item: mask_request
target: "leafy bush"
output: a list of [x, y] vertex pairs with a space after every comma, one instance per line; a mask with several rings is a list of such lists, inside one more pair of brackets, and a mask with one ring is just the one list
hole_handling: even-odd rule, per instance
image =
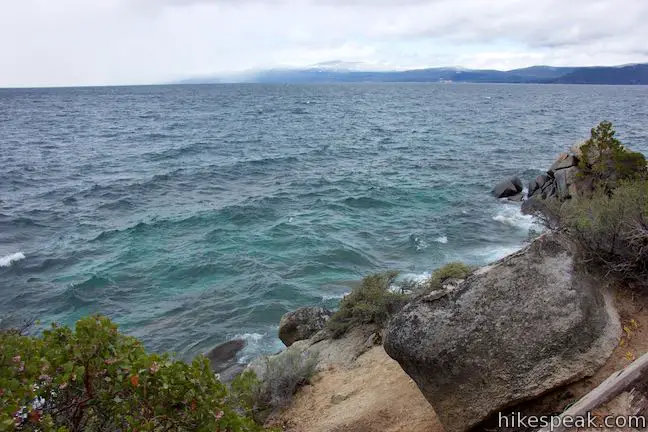
[[403, 305], [407, 297], [404, 293], [394, 293], [390, 290], [399, 272], [386, 272], [366, 276], [357, 287], [341, 301], [339, 310], [331, 317], [327, 323], [328, 328], [332, 331], [334, 337], [340, 337], [355, 325], [372, 324], [379, 328], [383, 327], [391, 315]]
[[626, 180], [619, 182], [615, 190], [597, 189], [590, 198], [567, 201], [561, 208], [561, 226], [580, 244], [587, 259], [609, 273], [627, 280], [644, 285], [648, 285], [648, 180]]
[[239, 412], [244, 409], [234, 404], [225, 386], [216, 379], [207, 359], [199, 355], [191, 364], [173, 360], [167, 355], [147, 354], [139, 341], [119, 333], [115, 324], [105, 317], [93, 316], [77, 321], [75, 329], [53, 326], [39, 337], [26, 336], [17, 331], [0, 332], [0, 430], [76, 432], [81, 431], [255, 431], [262, 430], [254, 421]]
[[595, 188], [613, 189], [617, 181], [636, 179], [644, 177], [646, 173], [646, 160], [643, 154], [627, 150], [619, 140], [614, 137], [616, 133], [611, 122], [604, 121], [591, 130], [591, 136], [580, 148], [582, 153], [579, 163], [582, 178], [591, 180]]
[[451, 262], [433, 271], [432, 275], [426, 282], [424, 286], [426, 291], [431, 291], [440, 289], [445, 281], [452, 279], [464, 279], [474, 270], [473, 267], [467, 265], [461, 262]]
[[630, 282], [648, 287], [648, 184], [645, 158], [643, 154], [627, 150], [615, 136], [616, 132], [610, 122], [604, 121], [591, 130], [591, 137], [575, 152], [579, 158], [577, 184], [579, 194], [564, 202], [553, 199], [534, 200], [531, 210], [550, 228], [564, 231], [579, 245], [586, 262], [596, 269]]

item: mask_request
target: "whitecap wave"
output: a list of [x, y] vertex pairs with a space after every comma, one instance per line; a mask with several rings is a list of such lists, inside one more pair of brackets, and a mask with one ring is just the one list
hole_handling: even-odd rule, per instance
[[20, 260], [25, 259], [25, 256], [23, 252], [18, 252], [11, 254], [7, 255], [0, 258], [0, 267], [7, 267], [11, 265], [13, 263]]
[[264, 334], [258, 333], [246, 333], [235, 336], [235, 339], [243, 339], [246, 343], [246, 344], [239, 354], [238, 362], [245, 365], [261, 355], [269, 353], [275, 353], [280, 351], [285, 347], [281, 341], [277, 338], [277, 327], [273, 327]]
[[518, 206], [514, 206], [506, 205], [498, 214], [492, 217], [494, 221], [523, 230], [528, 231], [532, 229], [536, 225], [536, 221], [533, 216], [522, 214]]
[[414, 246], [417, 251], [421, 251], [426, 249], [430, 246], [429, 245], [424, 239], [413, 234], [411, 235], [410, 236], [410, 240]]
[[480, 249], [473, 252], [471, 258], [474, 261], [480, 262], [491, 263], [514, 253], [518, 251], [524, 247], [524, 245], [513, 246], [509, 245], [510, 246], [496, 246], [485, 248]]
[[440, 236], [434, 239], [434, 241], [442, 244], [446, 244], [448, 243], [448, 239], [447, 236], [443, 235], [444, 236]]
[[245, 333], [245, 334], [238, 336], [238, 338], [242, 339], [249, 343], [252, 342], [256, 342], [260, 341], [263, 337], [263, 335], [258, 333]]

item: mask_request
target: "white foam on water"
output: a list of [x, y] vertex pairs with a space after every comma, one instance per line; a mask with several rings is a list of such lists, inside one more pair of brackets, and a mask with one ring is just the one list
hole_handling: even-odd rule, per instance
[[256, 342], [260, 341], [263, 337], [263, 335], [258, 333], [246, 333], [244, 334], [236, 337], [242, 339], [249, 343], [252, 342]]
[[530, 215], [525, 215], [521, 213], [519, 206], [513, 205], [505, 205], [498, 214], [492, 217], [494, 221], [523, 230], [528, 231], [532, 229], [536, 223], [534, 217]]
[[440, 236], [434, 239], [434, 241], [442, 244], [446, 244], [448, 243], [448, 239], [447, 236], [443, 235], [444, 236]]
[[273, 327], [263, 334], [259, 333], [246, 333], [235, 336], [235, 339], [242, 339], [246, 342], [246, 346], [241, 351], [239, 355], [238, 362], [242, 364], [248, 363], [264, 353], [275, 353], [280, 351], [285, 347], [277, 337], [277, 327]]
[[405, 273], [399, 276], [398, 280], [410, 280], [419, 283], [425, 282], [431, 276], [431, 272], [424, 272], [422, 273]]
[[490, 263], [498, 260], [505, 257], [518, 251], [524, 247], [524, 245], [513, 246], [509, 245], [510, 246], [497, 246], [485, 248], [480, 249], [476, 250], [470, 254], [472, 259], [479, 262], [483, 262]]
[[23, 252], [18, 252], [11, 254], [7, 255], [0, 258], [0, 267], [7, 267], [11, 265], [13, 263], [20, 260], [25, 259], [25, 256]]
[[350, 292], [342, 292], [344, 293], [336, 294], [322, 294], [321, 296], [322, 300], [326, 301], [328, 300], [341, 299], [350, 294]]
[[411, 241], [412, 240], [417, 251], [421, 251], [426, 249], [430, 246], [429, 245], [425, 240], [419, 237], [414, 236], [410, 236]]

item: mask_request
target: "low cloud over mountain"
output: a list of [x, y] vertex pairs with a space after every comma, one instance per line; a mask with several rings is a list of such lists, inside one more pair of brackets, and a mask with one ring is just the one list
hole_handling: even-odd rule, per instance
[[576, 0], [568, 2], [553, 0], [500, 0], [487, 2], [479, 0], [191, 0], [62, 0], [56, 2], [24, 0], [3, 4], [0, 43], [4, 60], [0, 73], [0, 86], [148, 83], [172, 81], [183, 77], [290, 66], [299, 67], [334, 60], [375, 64], [398, 70], [451, 65], [483, 69], [511, 69], [539, 64], [562, 66], [606, 65], [647, 62], [648, 2], [641, 0]]

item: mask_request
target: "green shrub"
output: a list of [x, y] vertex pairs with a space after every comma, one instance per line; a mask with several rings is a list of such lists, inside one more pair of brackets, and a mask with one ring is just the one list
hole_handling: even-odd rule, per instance
[[616, 182], [626, 180], [638, 179], [644, 177], [646, 173], [646, 160], [643, 154], [627, 150], [619, 140], [614, 137], [616, 133], [611, 122], [604, 121], [591, 130], [591, 136], [580, 148], [582, 153], [579, 163], [582, 179], [591, 179], [595, 188], [603, 188], [609, 191], [615, 187]]
[[239, 407], [240, 411], [250, 418], [254, 418], [259, 409], [259, 394], [262, 383], [254, 372], [250, 370], [246, 370], [231, 381], [228, 401], [231, 406]]
[[474, 269], [474, 268], [461, 262], [451, 262], [433, 271], [431, 276], [424, 285], [424, 291], [433, 291], [441, 288], [444, 282], [450, 279], [465, 279]]
[[272, 411], [286, 406], [298, 388], [308, 383], [314, 374], [316, 365], [316, 356], [307, 352], [302, 352], [289, 349], [277, 355], [266, 358], [264, 366], [263, 380], [258, 388], [255, 405], [260, 410], [268, 409]]
[[339, 310], [329, 319], [327, 326], [332, 332], [334, 337], [339, 337], [355, 326], [366, 324], [372, 324], [381, 329], [386, 323], [391, 315], [403, 305], [407, 297], [404, 293], [394, 293], [390, 290], [399, 272], [386, 272], [366, 276], [357, 287], [341, 301]]
[[234, 379], [230, 387], [230, 396], [229, 401], [232, 406], [238, 406], [243, 414], [260, 422], [265, 422], [272, 413], [288, 405], [292, 397], [299, 387], [308, 383], [314, 374], [317, 358], [313, 353], [301, 352], [294, 349], [287, 349], [279, 354], [254, 361], [259, 363], [253, 368], [259, 371], [263, 379], [259, 380], [255, 372], [247, 370]]
[[648, 180], [625, 180], [618, 183], [614, 190], [599, 188], [590, 197], [566, 202], [561, 208], [561, 225], [581, 246], [586, 258], [607, 273], [644, 285], [648, 285]]
[[0, 334], [0, 430], [76, 432], [81, 431], [257, 431], [262, 429], [243, 413], [244, 409], [234, 404], [225, 386], [217, 380], [206, 358], [199, 356], [189, 364], [171, 359], [168, 355], [147, 354], [139, 341], [119, 333], [115, 324], [105, 317], [93, 316], [77, 321], [75, 329], [54, 326], [39, 336], [25, 336], [19, 331], [5, 331]]

